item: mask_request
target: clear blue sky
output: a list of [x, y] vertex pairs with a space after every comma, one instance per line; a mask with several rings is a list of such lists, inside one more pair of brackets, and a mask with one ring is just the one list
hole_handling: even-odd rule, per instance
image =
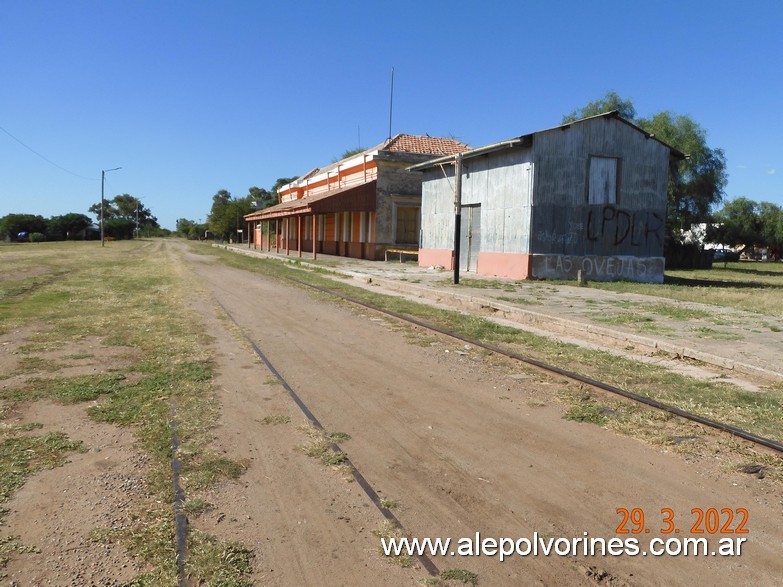
[[241, 198], [252, 185], [269, 189], [278, 177], [295, 176], [333, 161], [347, 148], [375, 146], [388, 136], [390, 72], [395, 67], [393, 132], [456, 137], [475, 147], [560, 124], [562, 116], [613, 89], [633, 102], [640, 117], [664, 110], [690, 115], [708, 131], [708, 145], [724, 149], [728, 164], [728, 199], [740, 196], [783, 204], [783, 4], [777, 0], [747, 1], [518, 1], [268, 2], [262, 1], [0, 0], [0, 126], [55, 165], [36, 155], [5, 133], [0, 131], [0, 216], [13, 212], [49, 215], [81, 212], [100, 200], [100, 169], [124, 168], [106, 175], [106, 198], [125, 192], [140, 198], [166, 228], [174, 228], [176, 218], [206, 219], [213, 195], [222, 188]]

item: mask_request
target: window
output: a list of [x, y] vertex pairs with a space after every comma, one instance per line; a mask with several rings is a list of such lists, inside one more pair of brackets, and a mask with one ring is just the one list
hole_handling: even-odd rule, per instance
[[395, 242], [398, 244], [409, 244], [414, 245], [418, 244], [419, 228], [419, 221], [420, 207], [396, 206], [396, 237]]
[[619, 166], [617, 158], [613, 158], [596, 156], [591, 156], [589, 160], [588, 195], [588, 204], [617, 204], [618, 172]]

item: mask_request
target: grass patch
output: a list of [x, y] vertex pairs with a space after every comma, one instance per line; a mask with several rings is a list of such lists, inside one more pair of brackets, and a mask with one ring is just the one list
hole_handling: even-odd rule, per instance
[[44, 399], [50, 399], [68, 404], [94, 400], [101, 396], [116, 392], [120, 387], [120, 383], [126, 378], [122, 374], [108, 374], [106, 375], [91, 375], [70, 377], [44, 378], [32, 378], [21, 387], [5, 389], [0, 392], [0, 399], [15, 401], [26, 401]]
[[614, 325], [630, 325], [653, 324], [655, 319], [644, 314], [627, 312], [608, 316], [604, 316], [599, 313], [592, 318], [598, 322]]
[[386, 555], [383, 549], [383, 540], [387, 543], [391, 540], [401, 540], [404, 536], [402, 530], [395, 524], [385, 519], [382, 524], [377, 528], [372, 530], [372, 534], [379, 538], [379, 544], [377, 550], [388, 562], [399, 565], [404, 568], [412, 567], [415, 561], [413, 557], [404, 553], [397, 555], [392, 554]]
[[[174, 256], [163, 254], [148, 241], [119, 241], [103, 248], [93, 242], [44, 243], [34, 247], [14, 247], [3, 250], [4, 274], [28, 276], [24, 279], [0, 282], [0, 333], [24, 328], [31, 324], [45, 324], [20, 347], [20, 354], [27, 355], [65, 348], [89, 336], [98, 337], [106, 345], [132, 348], [135, 363], [119, 366], [114, 373], [75, 377], [45, 377], [45, 366], [30, 356], [25, 365], [39, 376], [18, 389], [4, 390], [0, 395], [8, 402], [50, 399], [66, 403], [94, 401], [87, 414], [98, 421], [132, 428], [140, 446], [148, 455], [146, 493], [138, 497], [140, 503], [123, 529], [95, 532], [97, 538], [119, 542], [133, 555], [143, 560], [149, 572], [129, 584], [177, 584], [173, 521], [173, 493], [171, 489], [171, 416], [175, 405], [182, 467], [180, 479], [186, 494], [228, 478], [236, 478], [245, 470], [244, 466], [212, 451], [210, 431], [218, 419], [212, 391], [212, 364], [206, 350], [209, 339], [197, 316], [184, 309], [196, 286]], [[240, 585], [247, 568], [245, 556], [236, 556], [242, 549], [216, 539], [199, 537], [193, 546], [200, 556], [188, 559], [187, 571], [193, 584]], [[8, 492], [19, 486], [30, 471], [61, 462], [40, 452], [45, 448], [55, 454], [77, 449], [65, 438], [42, 436], [43, 447], [21, 444], [36, 442], [34, 436], [4, 440], [0, 469]], [[92, 356], [80, 353], [65, 358], [87, 360]]]
[[601, 426], [605, 424], [608, 419], [606, 414], [607, 408], [589, 399], [583, 399], [570, 406], [564, 416], [565, 419], [578, 422], [595, 424]]
[[645, 304], [644, 309], [650, 312], [661, 315], [674, 320], [681, 321], [687, 321], [701, 319], [709, 319], [713, 317], [713, 313], [704, 310], [666, 303], [659, 303], [655, 304]]
[[454, 285], [452, 278], [439, 281], [440, 284], [458, 287], [465, 287], [481, 289], [493, 289], [502, 290], [508, 292], [514, 292], [517, 290], [517, 286], [512, 282], [496, 279], [474, 278], [464, 278], [464, 277], [459, 280], [459, 284]]
[[696, 327], [688, 329], [700, 338], [720, 340], [739, 340], [743, 339], [743, 336], [739, 334], [715, 329], [708, 327]]
[[199, 498], [195, 498], [186, 500], [182, 508], [183, 512], [187, 515], [197, 517], [204, 513], [213, 509], [214, 505], [206, 500]]
[[334, 451], [332, 448], [332, 442], [325, 438], [312, 438], [306, 443], [298, 447], [303, 453], [309, 457], [317, 459], [324, 465], [335, 466], [343, 464], [347, 460], [347, 455], [340, 451]]
[[266, 416], [260, 421], [266, 425], [278, 425], [287, 424], [291, 422], [291, 418], [289, 416], [279, 415], [269, 415], [271, 416]]
[[458, 581], [467, 585], [478, 585], [478, 576], [476, 573], [462, 569], [445, 569], [440, 572], [439, 578], [444, 581]]
[[646, 284], [630, 282], [591, 282], [590, 287], [617, 292], [642, 294], [686, 302], [705, 303], [783, 318], [783, 307], [779, 302], [783, 287], [783, 263], [741, 262], [728, 263], [726, 267], [714, 265], [712, 269], [696, 270], [666, 270], [664, 284]]
[[496, 299], [500, 301], [503, 301], [519, 305], [542, 305], [543, 303], [542, 299], [532, 299], [521, 297], [497, 296]]
[[5, 503], [17, 489], [23, 485], [27, 477], [40, 470], [49, 469], [63, 465], [66, 461], [67, 454], [82, 448], [82, 442], [69, 440], [66, 435], [60, 432], [54, 432], [43, 435], [8, 437], [0, 441], [0, 504]]
[[251, 571], [250, 562], [254, 556], [252, 552], [237, 542], [229, 542], [221, 541], [206, 533], [191, 528], [188, 538], [188, 563], [189, 571], [200, 578], [200, 584], [224, 587], [251, 587], [249, 576]]

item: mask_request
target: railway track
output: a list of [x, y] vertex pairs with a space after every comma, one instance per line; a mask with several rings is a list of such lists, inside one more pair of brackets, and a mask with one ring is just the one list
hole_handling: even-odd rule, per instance
[[286, 279], [300, 285], [335, 297], [370, 310], [428, 330], [498, 354], [558, 376], [632, 401], [685, 419], [737, 437], [779, 453], [783, 455], [783, 443], [753, 433], [730, 425], [695, 414], [656, 400], [586, 376], [551, 365], [539, 360], [521, 355], [498, 346], [455, 333], [418, 319], [385, 309], [325, 287], [317, 286], [288, 276]]

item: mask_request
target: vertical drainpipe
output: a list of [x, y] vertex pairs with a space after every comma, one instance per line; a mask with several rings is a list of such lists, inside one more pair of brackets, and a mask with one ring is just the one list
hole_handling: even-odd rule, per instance
[[454, 195], [455, 217], [454, 244], [454, 258], [453, 265], [454, 275], [453, 280], [454, 284], [459, 284], [459, 275], [461, 227], [461, 202], [462, 180], [462, 154], [458, 153], [455, 157], [455, 184]]

